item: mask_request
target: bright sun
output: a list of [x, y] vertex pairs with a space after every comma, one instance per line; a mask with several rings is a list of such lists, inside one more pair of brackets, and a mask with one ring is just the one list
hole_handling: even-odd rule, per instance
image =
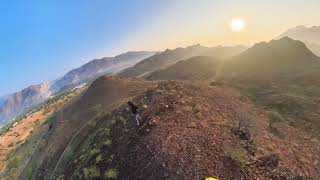
[[233, 18], [230, 23], [230, 27], [232, 31], [236, 32], [240, 32], [241, 31], [246, 27], [246, 23], [243, 19], [239, 18]]

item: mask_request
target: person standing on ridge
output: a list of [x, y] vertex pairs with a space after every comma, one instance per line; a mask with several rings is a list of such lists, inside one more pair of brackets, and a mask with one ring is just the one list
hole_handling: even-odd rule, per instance
[[141, 118], [139, 114], [138, 113], [138, 107], [135, 105], [130, 101], [128, 101], [128, 104], [131, 110], [132, 114], [136, 115], [135, 116], [136, 122], [137, 122], [137, 126], [141, 125], [140, 124]]

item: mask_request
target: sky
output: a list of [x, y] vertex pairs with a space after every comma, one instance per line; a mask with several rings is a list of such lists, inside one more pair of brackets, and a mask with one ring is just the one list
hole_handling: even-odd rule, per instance
[[[200, 43], [207, 46], [245, 44], [243, 45], [251, 45], [257, 42], [271, 40], [289, 28], [299, 25], [320, 25], [320, 0], [314, 0], [226, 0], [222, 1], [216, 0], [163, 0], [159, 1], [143, 0], [32, 0], [25, 1], [11, 0], [0, 2], [0, 96], [18, 91], [28, 86], [55, 79], [60, 77], [68, 71], [81, 65], [93, 59], [108, 56], [112, 56], [131, 50], [155, 50], [159, 51], [169, 48], [181, 47]], [[230, 31], [229, 24], [234, 17], [245, 19], [247, 25], [243, 31], [239, 32]]]

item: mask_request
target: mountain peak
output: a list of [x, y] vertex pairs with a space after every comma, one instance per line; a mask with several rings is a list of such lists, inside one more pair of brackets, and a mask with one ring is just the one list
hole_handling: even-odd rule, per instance
[[283, 37], [287, 36], [293, 39], [300, 40], [305, 42], [306, 41], [312, 43], [316, 43], [320, 44], [320, 26], [316, 26], [308, 27], [301, 25], [291, 28], [286, 31], [279, 36], [278, 39]]
[[292, 45], [301, 46], [299, 47], [307, 48], [304, 43], [298, 40], [295, 40], [287, 36], [285, 36], [277, 40], [272, 40], [268, 43], [271, 45], [281, 44], [282, 45]]
[[256, 44], [251, 48], [248, 49], [249, 52], [254, 51], [259, 51], [259, 52], [264, 54], [265, 53], [270, 55], [275, 52], [292, 56], [298, 55], [302, 53], [303, 55], [307, 55], [307, 57], [315, 57], [315, 55], [308, 49], [304, 43], [298, 40], [295, 40], [287, 36], [285, 36], [279, 39], [275, 39], [268, 42], [261, 42]]
[[239, 55], [232, 58], [225, 63], [224, 74], [231, 77], [242, 76], [249, 79], [259, 79], [258, 76], [261, 79], [272, 79], [272, 77], [279, 77], [286, 74], [290, 74], [290, 75], [302, 72], [307, 71], [319, 65], [320, 59], [309, 50], [303, 42], [296, 40], [294, 40], [288, 37], [284, 37], [277, 40], [272, 40], [268, 42], [262, 42], [255, 45]]

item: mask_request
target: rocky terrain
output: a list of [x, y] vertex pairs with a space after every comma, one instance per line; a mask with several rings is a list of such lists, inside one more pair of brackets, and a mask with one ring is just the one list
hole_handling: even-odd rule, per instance
[[[279, 180], [320, 179], [320, 128], [319, 124], [320, 110], [319, 92], [320, 60], [303, 42], [284, 37], [278, 40], [259, 43], [248, 49], [237, 53], [232, 49], [222, 47], [210, 48], [195, 46], [166, 51], [150, 57], [114, 76], [101, 76], [88, 84], [88, 89], [85, 88], [66, 103], [52, 106], [50, 116], [41, 116], [38, 126], [31, 126], [36, 120], [29, 116], [4, 133], [0, 140], [4, 144], [1, 158], [3, 163], [0, 178], [5, 179], [159, 179], [203, 179], [207, 177], [214, 177], [220, 179], [272, 179]], [[11, 149], [6, 139], [16, 143], [22, 134], [19, 127], [28, 123], [33, 132], [27, 132], [23, 143], [17, 143]], [[138, 112], [143, 120], [138, 127], [127, 103], [129, 100], [138, 106]]]
[[[93, 98], [97, 92], [106, 101], [108, 106], [96, 107], [87, 113], [92, 114], [80, 128], [75, 128], [71, 121], [64, 122], [58, 116], [54, 121], [60, 124], [52, 133], [53, 138], [33, 161], [41, 162], [37, 168], [32, 168], [32, 163], [28, 165], [21, 177], [25, 177], [29, 169], [34, 169], [30, 176], [35, 179], [49, 178], [66, 179], [174, 179], [202, 179], [206, 177], [216, 177], [220, 179], [285, 179], [318, 178], [319, 170], [318, 165], [320, 150], [318, 145], [319, 141], [306, 133], [290, 126], [287, 122], [277, 122], [277, 116], [256, 106], [238, 91], [226, 85], [220, 85], [197, 82], [192, 83], [175, 81], [167, 81], [154, 83], [132, 80], [125, 80], [103, 77], [96, 81], [78, 102], [65, 108], [71, 109], [85, 98], [90, 98], [92, 104], [102, 103], [101, 98]], [[102, 90], [106, 88], [115, 92], [121, 92], [131, 83], [138, 83], [148, 88], [140, 89], [136, 95], [127, 97], [123, 96], [113, 103], [108, 103], [114, 95], [102, 94]], [[137, 127], [126, 103], [128, 99], [138, 105], [143, 121], [143, 126]], [[77, 130], [76, 132], [66, 131], [64, 139], [57, 137], [63, 129], [71, 126]], [[73, 113], [75, 117], [79, 115], [85, 113], [84, 109]], [[280, 131], [281, 135], [271, 132]], [[274, 126], [280, 123], [282, 127]], [[112, 87], [107, 85], [113, 83]], [[68, 116], [66, 111], [64, 117]]]

